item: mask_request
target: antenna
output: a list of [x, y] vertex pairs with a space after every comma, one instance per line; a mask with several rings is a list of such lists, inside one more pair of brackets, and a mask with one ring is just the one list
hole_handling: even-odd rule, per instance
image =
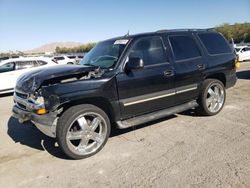
[[127, 33], [125, 36], [125, 37], [129, 36], [129, 29]]

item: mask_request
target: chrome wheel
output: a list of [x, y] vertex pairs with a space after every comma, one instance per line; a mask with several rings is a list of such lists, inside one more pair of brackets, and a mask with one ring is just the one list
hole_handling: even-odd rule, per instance
[[103, 117], [100, 114], [92, 112], [88, 112], [83, 114], [79, 116], [72, 122], [67, 131], [66, 140], [68, 147], [70, 151], [78, 155], [87, 155], [93, 153], [101, 147], [104, 142], [108, 132], [108, 129], [107, 124]]
[[225, 96], [223, 87], [219, 84], [217, 83], [213, 83], [208, 89], [207, 93], [206, 102], [207, 109], [211, 112], [214, 113], [218, 112], [223, 107]]

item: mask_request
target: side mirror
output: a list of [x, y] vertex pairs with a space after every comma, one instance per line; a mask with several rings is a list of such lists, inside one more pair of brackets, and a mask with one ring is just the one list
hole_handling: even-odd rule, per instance
[[140, 69], [144, 67], [144, 63], [142, 59], [137, 57], [132, 57], [134, 58], [129, 58], [129, 60], [126, 65], [126, 68], [127, 70]]

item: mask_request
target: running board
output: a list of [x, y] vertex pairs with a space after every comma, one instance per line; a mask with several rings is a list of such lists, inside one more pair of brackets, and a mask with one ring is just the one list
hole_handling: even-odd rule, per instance
[[136, 117], [131, 118], [126, 120], [118, 121], [117, 120], [117, 125], [119, 129], [123, 129], [127, 128], [141, 124], [148, 122], [165, 117], [171, 115], [193, 108], [197, 107], [198, 105], [196, 101], [193, 101], [186, 103], [176, 106], [166, 109], [154, 112]]

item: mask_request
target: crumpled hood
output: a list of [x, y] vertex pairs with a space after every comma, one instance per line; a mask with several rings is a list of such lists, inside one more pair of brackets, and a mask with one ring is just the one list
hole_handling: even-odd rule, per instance
[[91, 71], [94, 71], [98, 68], [94, 67], [79, 65], [57, 65], [59, 66], [48, 67], [35, 70], [31, 71], [20, 76], [18, 80], [17, 79], [16, 88], [17, 90], [22, 91], [26, 93], [33, 92], [41, 86], [44, 82], [55, 79], [59, 79], [78, 77], [84, 76], [84, 74], [86, 74]]

